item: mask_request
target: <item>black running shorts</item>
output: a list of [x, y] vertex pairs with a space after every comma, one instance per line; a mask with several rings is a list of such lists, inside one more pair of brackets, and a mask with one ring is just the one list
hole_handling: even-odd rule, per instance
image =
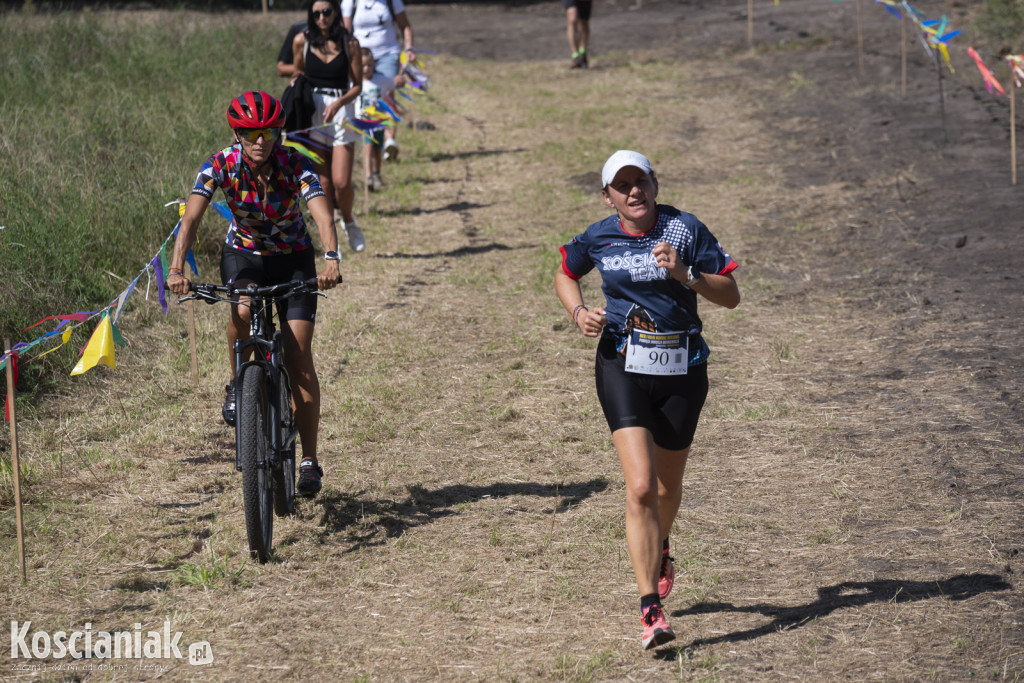
[[599, 343], [595, 363], [595, 375], [598, 396], [611, 432], [628, 427], [642, 427], [651, 431], [655, 445], [670, 450], [683, 450], [691, 445], [709, 388], [706, 364], [690, 366], [686, 375], [656, 376], [625, 372], [625, 357], [616, 350], [614, 338], [604, 336]]
[[[311, 248], [287, 254], [262, 256], [225, 244], [222, 249], [220, 268], [222, 281], [224, 285], [239, 282], [253, 282], [261, 286], [285, 283], [295, 280], [306, 280], [317, 276], [315, 250]], [[314, 293], [277, 300], [280, 320], [302, 320], [314, 322], [317, 308], [317, 297]]]
[[572, 7], [577, 7], [577, 19], [587, 21], [591, 18], [592, 0], [563, 0], [563, 4], [566, 10]]

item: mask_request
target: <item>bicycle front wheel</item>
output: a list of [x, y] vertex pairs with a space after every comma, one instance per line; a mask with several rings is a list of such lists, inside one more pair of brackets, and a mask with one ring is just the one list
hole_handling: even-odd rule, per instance
[[[293, 440], [290, 445], [281, 451], [279, 467], [274, 470], [274, 497], [275, 513], [282, 517], [292, 513], [295, 490], [295, 444]], [[280, 433], [279, 442], [282, 446], [287, 443], [292, 431], [294, 423], [288, 374], [282, 367], [280, 379], [278, 415]]]
[[240, 392], [237, 398], [237, 447], [242, 468], [243, 484], [243, 502], [250, 554], [261, 563], [268, 562], [272, 546], [273, 512], [273, 478], [270, 471], [270, 392], [266, 375], [258, 365], [251, 365], [244, 368], [241, 380]]

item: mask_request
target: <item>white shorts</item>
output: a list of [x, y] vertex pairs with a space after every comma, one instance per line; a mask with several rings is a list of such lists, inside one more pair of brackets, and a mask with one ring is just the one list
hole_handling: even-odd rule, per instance
[[[317, 130], [313, 132], [314, 139], [326, 145], [341, 146], [355, 142], [358, 136], [340, 124], [344, 120], [354, 120], [354, 102], [350, 102], [337, 112], [332, 122], [333, 126]], [[313, 117], [313, 125], [318, 126], [324, 124], [324, 112], [328, 106], [345, 93], [341, 90], [314, 88], [313, 95], [315, 109]]]

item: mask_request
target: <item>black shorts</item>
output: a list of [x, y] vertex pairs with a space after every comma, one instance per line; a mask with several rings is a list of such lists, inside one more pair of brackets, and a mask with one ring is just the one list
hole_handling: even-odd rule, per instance
[[625, 372], [625, 356], [616, 350], [615, 340], [606, 336], [599, 342], [595, 364], [595, 374], [598, 396], [611, 432], [628, 427], [642, 427], [651, 431], [655, 445], [670, 450], [683, 450], [691, 445], [709, 388], [706, 364], [690, 366], [686, 375], [656, 376]]
[[573, 7], [577, 7], [577, 17], [581, 20], [589, 20], [591, 16], [592, 4], [593, 4], [591, 0], [563, 0], [563, 4], [566, 10]]
[[[222, 283], [226, 285], [240, 281], [250, 281], [262, 286], [285, 283], [295, 280], [306, 280], [317, 276], [315, 250], [311, 248], [287, 254], [262, 256], [225, 244], [222, 249], [220, 268]], [[303, 320], [315, 323], [318, 296], [311, 294], [277, 300], [280, 320]]]

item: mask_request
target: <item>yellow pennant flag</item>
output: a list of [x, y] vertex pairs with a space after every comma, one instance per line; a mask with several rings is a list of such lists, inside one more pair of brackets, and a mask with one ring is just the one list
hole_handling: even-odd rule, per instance
[[94, 331], [79, 362], [71, 372], [71, 376], [82, 374], [100, 363], [116, 369], [114, 358], [114, 332], [112, 324], [108, 316], [104, 314], [100, 322]]
[[62, 334], [62, 342], [57, 346], [39, 355], [38, 358], [42, 357], [57, 350], [67, 343], [71, 336], [73, 329], [71, 326], [68, 326]]

